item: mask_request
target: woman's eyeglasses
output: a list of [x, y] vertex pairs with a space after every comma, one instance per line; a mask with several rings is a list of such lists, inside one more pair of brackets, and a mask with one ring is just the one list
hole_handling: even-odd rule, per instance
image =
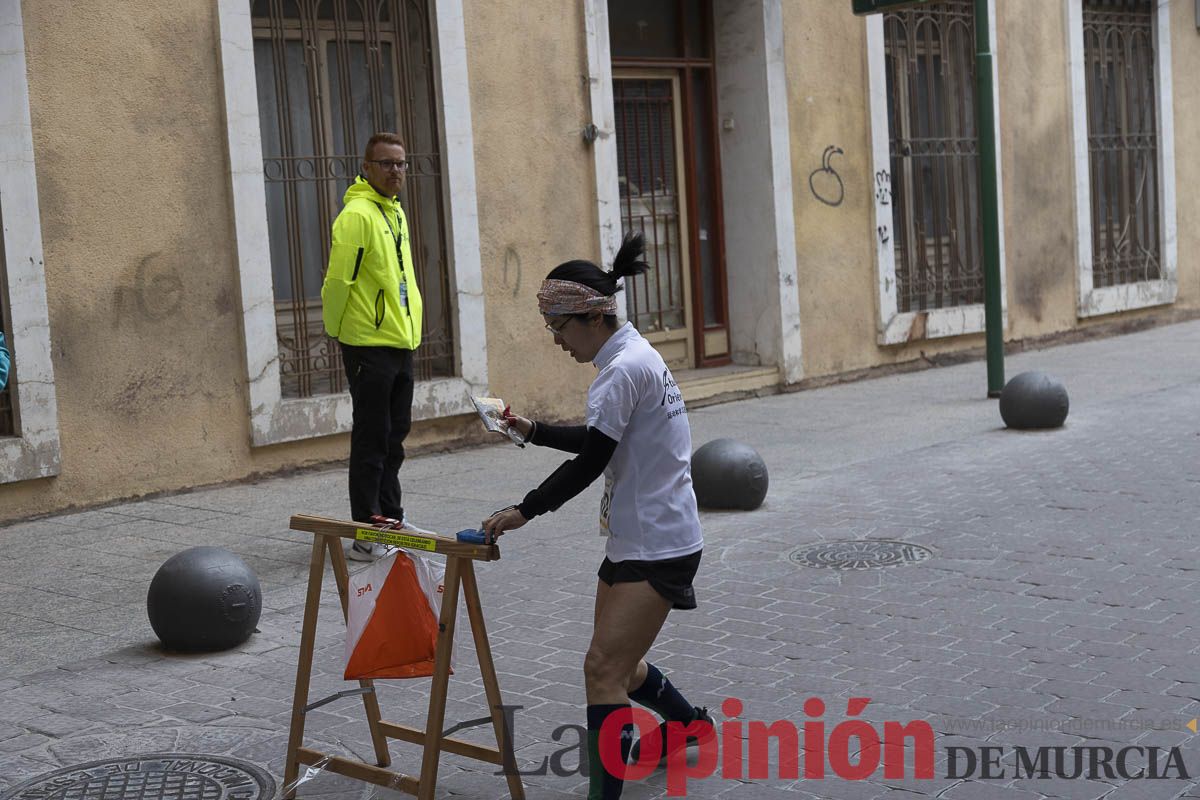
[[560, 324], [556, 325], [549, 323], [545, 324], [545, 329], [553, 335], [557, 336], [561, 334], [562, 331], [571, 320], [571, 317], [566, 317]]

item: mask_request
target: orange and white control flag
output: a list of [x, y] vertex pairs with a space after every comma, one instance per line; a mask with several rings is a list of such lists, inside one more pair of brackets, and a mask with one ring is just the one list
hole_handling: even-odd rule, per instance
[[444, 586], [444, 565], [400, 550], [350, 576], [347, 626], [345, 679], [426, 677], [433, 674], [438, 628], [438, 617]]

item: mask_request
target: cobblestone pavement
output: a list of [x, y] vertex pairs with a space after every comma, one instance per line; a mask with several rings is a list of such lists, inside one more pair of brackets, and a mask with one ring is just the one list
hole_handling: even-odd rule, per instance
[[[1072, 397], [1072, 413], [1064, 429], [1029, 434], [1003, 430], [993, 401], [982, 400], [983, 365], [973, 364], [695, 410], [690, 414], [697, 444], [727, 434], [759, 449], [772, 472], [769, 500], [754, 513], [704, 513], [706, 551], [698, 580], [699, 610], [673, 613], [650, 656], [693, 701], [717, 711], [728, 697], [742, 701], [741, 721], [824, 722], [827, 749], [824, 779], [781, 777], [774, 744], [768, 778], [724, 778], [729, 750], [714, 776], [687, 783], [688, 797], [809, 798], [1200, 798], [1191, 779], [1127, 780], [1099, 769], [1096, 778], [1014, 778], [1019, 747], [1128, 748], [1130, 773], [1144, 766], [1152, 745], [1163, 763], [1174, 746], [1188, 774], [1200, 774], [1200, 739], [1186, 725], [1200, 714], [1200, 601], [1200, 322], [1011, 357], [1008, 372], [1042, 367], [1064, 378]], [[0, 528], [6, 563], [1, 575], [0, 790], [61, 766], [136, 753], [174, 751], [231, 755], [282, 773], [310, 539], [286, 529], [290, 513], [344, 514], [344, 472], [338, 469], [139, 502]], [[517, 758], [529, 774], [545, 760], [573, 773], [525, 775], [530, 798], [582, 797], [586, 781], [575, 771], [583, 702], [581, 664], [590, 629], [591, 597], [603, 544], [594, 534], [596, 487], [561, 511], [505, 538], [502, 561], [479, 565], [480, 584], [506, 704], [515, 705]], [[167, 655], [156, 647], [143, 608], [148, 579], [167, 556], [195, 543], [224, 545], [244, 556], [264, 581], [264, 611], [258, 633], [234, 651], [198, 656]], [[452, 532], [515, 500], [560, 460], [554, 453], [499, 446], [412, 459], [405, 468], [407, 503], [418, 523]], [[844, 780], [833, 771], [849, 697], [871, 698], [860, 718], [882, 733], [886, 721], [928, 720], [936, 734], [934, 778], [913, 779], [911, 747], [904, 778], [886, 778], [882, 765], [863, 780]], [[924, 562], [875, 570], [839, 571], [802, 566], [789, 558], [795, 549], [828, 541], [894, 539], [933, 551]], [[351, 697], [308, 714], [310, 744], [364, 757], [371, 753], [359, 703]], [[313, 698], [341, 690], [342, 626], [330, 577], [323, 600]], [[481, 717], [487, 710], [469, 638], [461, 628], [447, 723]], [[442, 762], [439, 797], [505, 797], [503, 778], [450, 755]], [[427, 681], [380, 682], [384, 718], [421, 726]], [[950, 748], [999, 747], [1001, 778], [948, 777]], [[402, 796], [324, 773], [300, 788], [300, 797], [355, 798]], [[632, 799], [666, 797], [666, 776], [660, 771], [624, 791]], [[415, 774], [417, 750], [393, 743], [394, 766]], [[880, 756], [849, 741], [850, 763]], [[821, 697], [824, 715], [805, 714], [804, 702]], [[485, 728], [458, 735], [486, 742]]]

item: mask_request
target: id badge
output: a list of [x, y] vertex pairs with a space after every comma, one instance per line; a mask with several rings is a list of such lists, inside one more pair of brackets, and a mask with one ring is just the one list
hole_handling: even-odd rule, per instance
[[400, 238], [396, 240], [396, 252], [398, 264], [400, 268], [400, 273], [399, 294], [401, 307], [408, 310], [408, 293], [405, 269], [405, 264], [401, 242], [402, 242], [403, 232]]

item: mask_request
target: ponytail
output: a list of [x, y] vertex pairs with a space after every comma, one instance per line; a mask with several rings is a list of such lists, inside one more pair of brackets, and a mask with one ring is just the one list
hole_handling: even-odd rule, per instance
[[640, 232], [626, 233], [613, 263], [611, 273], [615, 287], [616, 279], [644, 273], [650, 269], [649, 264], [642, 258], [645, 252], [644, 235]]
[[613, 262], [611, 271], [606, 271], [590, 261], [582, 260], [574, 260], [562, 263], [551, 271], [546, 277], [552, 280], [565, 280], [581, 284], [608, 296], [614, 295], [621, 287], [620, 279], [644, 273], [651, 268], [643, 258], [645, 249], [644, 236], [639, 232], [628, 232], [624, 236], [620, 247]]

